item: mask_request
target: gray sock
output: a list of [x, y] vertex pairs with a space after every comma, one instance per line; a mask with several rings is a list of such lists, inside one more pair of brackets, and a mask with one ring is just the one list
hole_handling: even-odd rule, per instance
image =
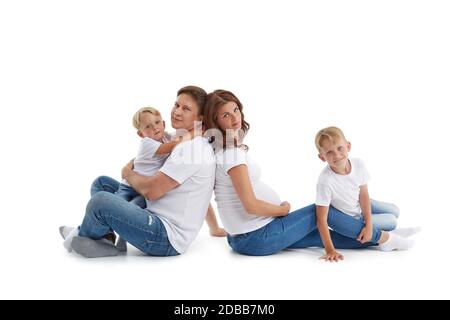
[[86, 258], [106, 257], [113, 256], [117, 256], [119, 252], [115, 245], [106, 239], [102, 239], [96, 240], [86, 237], [74, 236], [71, 244], [72, 250]]
[[63, 238], [65, 240], [70, 233], [74, 228], [72, 227], [64, 226], [60, 226], [59, 229], [60, 234]]
[[127, 244], [126, 240], [119, 236], [116, 246], [119, 252], [126, 252], [127, 250]]
[[71, 243], [74, 236], [78, 236], [79, 231], [78, 228], [69, 227], [65, 226], [63, 226], [59, 228], [59, 230], [61, 235], [64, 239], [63, 245], [65, 249], [69, 252], [72, 252]]

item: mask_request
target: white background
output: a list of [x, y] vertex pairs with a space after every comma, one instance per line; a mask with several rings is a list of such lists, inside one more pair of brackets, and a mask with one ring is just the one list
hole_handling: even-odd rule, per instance
[[[446, 111], [450, 105], [450, 6], [447, 1], [191, 1], [17, 1], [0, 1], [0, 101], [1, 163], [2, 173], [0, 215], [0, 298], [277, 299], [346, 298], [450, 298], [449, 258], [447, 249], [449, 221], [448, 203], [449, 118]], [[373, 198], [397, 203], [402, 209], [400, 226], [422, 225], [423, 231], [416, 239], [417, 245], [409, 252], [344, 251], [347, 260], [338, 264], [328, 264], [318, 260], [322, 250], [314, 249], [291, 251], [268, 257], [245, 257], [232, 253], [225, 240], [208, 237], [206, 225], [186, 255], [174, 258], [148, 258], [132, 249], [127, 256], [88, 260], [64, 251], [58, 231], [59, 224], [76, 225], [80, 223], [88, 200], [90, 183], [97, 175], [105, 174], [119, 179], [120, 168], [135, 154], [139, 139], [131, 125], [131, 116], [139, 108], [148, 104], [159, 108], [167, 120], [177, 89], [188, 84], [200, 85], [208, 91], [219, 88], [231, 90], [241, 99], [251, 129], [247, 142], [263, 169], [263, 178], [295, 209], [314, 202], [315, 181], [323, 165], [317, 158], [313, 140], [317, 130], [328, 125], [340, 125], [353, 145], [351, 155], [364, 158], [371, 174], [370, 192]]]

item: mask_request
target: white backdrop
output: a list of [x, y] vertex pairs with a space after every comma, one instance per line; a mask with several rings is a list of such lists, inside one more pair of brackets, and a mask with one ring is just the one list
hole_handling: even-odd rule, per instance
[[[338, 298], [450, 298], [449, 259], [447, 253], [449, 218], [447, 196], [449, 147], [446, 110], [450, 105], [450, 6], [447, 1], [270, 1], [266, 0], [250, 1], [92, 1], [17, 1], [0, 1], [0, 95], [2, 168], [0, 238], [1, 249], [0, 298], [74, 298], [221, 299], [232, 298], [263, 299]], [[159, 108], [167, 120], [177, 89], [188, 84], [200, 85], [208, 91], [219, 88], [231, 90], [241, 99], [251, 129], [247, 142], [263, 169], [263, 178], [295, 209], [313, 202], [316, 179], [323, 165], [317, 158], [313, 140], [317, 130], [330, 124], [342, 127], [354, 147], [350, 155], [364, 158], [371, 174], [370, 192], [373, 198], [397, 203], [402, 209], [400, 226], [421, 225], [424, 229], [412, 251], [386, 254], [375, 251], [346, 251], [346, 261], [334, 265], [318, 261], [321, 250], [303, 250], [287, 252], [272, 257], [252, 258], [232, 254], [224, 239], [210, 239], [205, 228], [186, 255], [167, 259], [144, 257], [134, 250], [126, 257], [87, 260], [65, 253], [57, 229], [60, 224], [76, 225], [80, 223], [89, 195], [90, 182], [102, 173], [119, 179], [120, 169], [136, 152], [138, 138], [131, 124], [131, 116], [139, 108], [148, 104]]]

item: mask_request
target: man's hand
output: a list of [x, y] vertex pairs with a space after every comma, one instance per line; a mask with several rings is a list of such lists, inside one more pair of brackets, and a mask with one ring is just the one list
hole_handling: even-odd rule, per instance
[[122, 170], [121, 174], [123, 179], [126, 179], [131, 172], [133, 171], [134, 165], [134, 159], [127, 163], [127, 164]]

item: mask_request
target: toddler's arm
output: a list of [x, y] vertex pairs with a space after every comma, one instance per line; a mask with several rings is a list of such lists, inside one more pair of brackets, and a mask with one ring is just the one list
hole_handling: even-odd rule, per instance
[[156, 155], [160, 155], [167, 154], [171, 153], [176, 146], [182, 142], [189, 140], [193, 137], [188, 133], [183, 136], [180, 136], [176, 137], [176, 139], [167, 143], [162, 143], [161, 145], [156, 152]]
[[317, 224], [321, 238], [325, 248], [326, 254], [319, 259], [323, 259], [326, 261], [336, 261], [343, 260], [343, 255], [336, 251], [331, 238], [327, 221], [328, 215], [329, 207], [316, 205]]
[[167, 143], [162, 143], [160, 147], [157, 149], [156, 154], [156, 155], [160, 155], [167, 154], [171, 153], [174, 148], [181, 142], [180, 139], [176, 139], [178, 140], [171, 141]]

